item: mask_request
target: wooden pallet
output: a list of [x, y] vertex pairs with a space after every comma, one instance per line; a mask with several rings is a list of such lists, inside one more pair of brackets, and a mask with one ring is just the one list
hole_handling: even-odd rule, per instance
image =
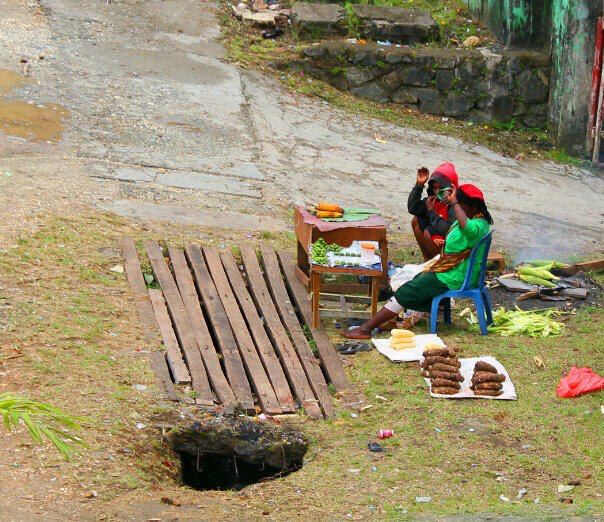
[[[213, 407], [225, 412], [241, 411], [251, 414], [261, 411], [269, 415], [291, 413], [302, 407], [310, 418], [333, 417], [335, 410], [328, 388], [330, 384], [339, 392], [352, 389], [340, 360], [326, 334], [321, 329], [311, 330], [304, 327], [309, 323], [310, 310], [307, 292], [295, 276], [293, 260], [290, 255], [261, 246], [262, 260], [251, 245], [242, 247], [243, 272], [232, 254], [189, 244], [183, 249], [169, 247], [167, 253], [154, 241], [145, 241], [145, 251], [161, 289], [147, 289], [132, 238], [121, 238], [119, 242], [126, 260], [126, 272], [135, 296], [138, 310], [147, 337], [162, 337], [165, 351], [154, 353], [152, 360], [158, 383], [167, 398], [174, 400], [177, 394], [175, 384], [190, 385], [196, 393], [196, 402], [204, 407]], [[317, 347], [318, 357], [313, 353], [310, 342]]]

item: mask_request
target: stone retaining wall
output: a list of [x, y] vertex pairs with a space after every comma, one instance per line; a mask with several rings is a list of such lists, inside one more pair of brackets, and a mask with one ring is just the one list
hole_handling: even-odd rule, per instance
[[480, 123], [514, 121], [528, 127], [545, 127], [548, 119], [548, 108], [550, 65], [548, 57], [539, 53], [523, 51], [503, 51], [495, 54], [487, 50], [412, 48], [354, 44], [343, 42], [328, 42], [307, 47], [303, 52], [305, 70], [312, 76], [325, 80], [339, 89], [381, 103], [392, 102], [415, 108], [424, 113], [467, 119]]

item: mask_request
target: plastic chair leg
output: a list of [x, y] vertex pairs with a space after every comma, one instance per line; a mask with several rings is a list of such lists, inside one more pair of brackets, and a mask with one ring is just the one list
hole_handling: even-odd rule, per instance
[[430, 324], [430, 334], [436, 334], [437, 332], [438, 306], [439, 308], [440, 298], [436, 297], [438, 298], [433, 298], [431, 307]]
[[487, 335], [488, 331], [486, 321], [486, 314], [484, 306], [482, 293], [480, 293], [474, 297], [474, 298], [480, 329], [482, 335]]
[[444, 301], [444, 321], [447, 325], [451, 325], [452, 324], [451, 313], [451, 298], [445, 298]]
[[490, 325], [493, 323], [492, 308], [492, 303], [490, 295], [488, 290], [485, 286], [482, 290], [482, 293], [485, 305], [486, 314], [487, 320], [487, 324]]

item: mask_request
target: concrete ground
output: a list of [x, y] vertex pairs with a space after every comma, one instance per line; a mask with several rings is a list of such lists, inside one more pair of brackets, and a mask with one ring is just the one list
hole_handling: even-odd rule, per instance
[[[166, 220], [192, 224], [274, 230], [291, 226], [285, 210], [290, 203], [327, 199], [350, 205], [378, 207], [395, 228], [407, 229], [406, 199], [418, 166], [433, 168], [444, 160], [455, 162], [462, 181], [478, 184], [484, 191], [496, 222], [496, 242], [514, 254], [562, 257], [597, 248], [596, 239], [603, 236], [602, 179], [588, 171], [547, 162], [519, 162], [448, 137], [406, 129], [336, 111], [324, 103], [287, 93], [274, 81], [224, 62], [215, 4], [193, 0], [140, 1], [0, 0], [0, 70], [28, 74], [27, 82], [4, 88], [4, 105], [0, 102], [0, 121], [8, 103], [25, 103], [40, 110], [26, 116], [20, 133], [8, 126], [0, 136], [0, 170], [11, 174], [1, 177], [2, 199], [10, 200], [15, 215], [86, 205], [147, 221]], [[47, 131], [27, 134], [32, 119], [49, 119]], [[378, 143], [374, 137], [377, 131], [388, 143]]]

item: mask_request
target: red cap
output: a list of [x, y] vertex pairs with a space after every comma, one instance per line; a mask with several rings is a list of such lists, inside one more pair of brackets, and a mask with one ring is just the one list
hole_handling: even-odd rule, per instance
[[442, 184], [449, 185], [458, 186], [458, 176], [455, 168], [453, 164], [449, 162], [445, 162], [435, 168], [430, 178], [430, 181], [439, 181], [439, 177], [449, 181], [449, 184], [444, 183]]
[[482, 192], [479, 188], [474, 185], [470, 184], [463, 184], [458, 187], [458, 190], [464, 193], [467, 197], [484, 201], [484, 196]]

